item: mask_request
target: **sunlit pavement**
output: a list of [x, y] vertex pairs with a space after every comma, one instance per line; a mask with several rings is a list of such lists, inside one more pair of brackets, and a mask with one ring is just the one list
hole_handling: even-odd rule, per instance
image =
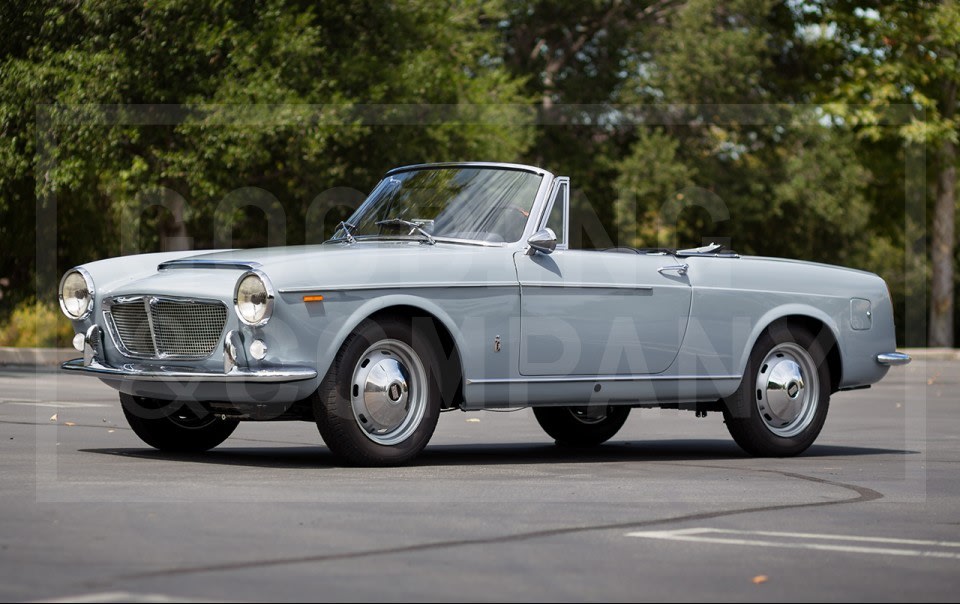
[[390, 469], [337, 468], [312, 423], [244, 423], [224, 445], [205, 455], [171, 456], [149, 449], [126, 427], [114, 392], [91, 378], [43, 372], [0, 372], [0, 510], [0, 596], [3, 600], [166, 601], [191, 600], [755, 600], [788, 599], [955, 600], [960, 592], [960, 362], [919, 361], [892, 373], [874, 389], [835, 395], [824, 433], [806, 455], [791, 459], [746, 458], [728, 436], [719, 413], [703, 419], [673, 411], [636, 411], [613, 442], [591, 451], [558, 450], [541, 431], [529, 410], [510, 413], [444, 413], [431, 445], [413, 466]]

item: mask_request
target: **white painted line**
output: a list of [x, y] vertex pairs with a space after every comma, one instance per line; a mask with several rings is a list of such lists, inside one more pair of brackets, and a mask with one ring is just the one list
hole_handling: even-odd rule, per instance
[[0, 400], [0, 403], [5, 404], [29, 406], [57, 408], [95, 408], [112, 407], [112, 404], [88, 402], [52, 401], [35, 401], [13, 400]]
[[139, 594], [122, 591], [112, 591], [87, 594], [83, 595], [37, 600], [31, 602], [56, 604], [63, 603], [102, 603], [123, 602], [146, 603], [168, 603], [191, 602], [211, 602], [224, 600], [211, 600], [170, 596], [159, 594]]
[[[960, 542], [824, 534], [766, 531], [747, 531], [707, 528], [692, 528], [662, 531], [643, 531], [627, 533], [629, 537], [700, 543], [813, 550], [865, 554], [950, 559], [960, 559]], [[946, 550], [953, 549], [959, 551], [946, 551], [920, 548], [942, 548]], [[877, 544], [879, 546], [856, 545], [864, 543]], [[903, 548], [894, 546], [919, 546], [915, 548]], [[797, 540], [820, 541], [811, 543]], [[822, 541], [833, 541], [837, 543], [823, 543]]]

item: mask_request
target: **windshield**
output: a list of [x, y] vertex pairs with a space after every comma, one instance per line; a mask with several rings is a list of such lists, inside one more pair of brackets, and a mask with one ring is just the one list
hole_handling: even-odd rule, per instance
[[542, 179], [540, 175], [519, 170], [485, 167], [447, 167], [410, 170], [388, 176], [379, 184], [361, 206], [335, 235], [334, 240], [347, 240], [347, 231], [354, 238], [414, 238], [430, 242], [434, 239], [459, 239], [493, 243], [514, 242], [521, 238]]

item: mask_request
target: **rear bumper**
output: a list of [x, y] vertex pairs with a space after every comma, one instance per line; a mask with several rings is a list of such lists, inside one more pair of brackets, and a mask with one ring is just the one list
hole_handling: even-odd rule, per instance
[[876, 356], [876, 360], [879, 364], [887, 366], [892, 366], [905, 365], [911, 362], [911, 357], [907, 354], [896, 352], [889, 353], [881, 353]]

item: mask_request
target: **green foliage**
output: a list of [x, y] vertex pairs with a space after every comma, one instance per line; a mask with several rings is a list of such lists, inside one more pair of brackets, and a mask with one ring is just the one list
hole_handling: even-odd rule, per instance
[[[618, 164], [618, 207], [633, 198], [657, 200], [639, 203], [644, 225], [660, 222], [659, 233], [647, 233], [634, 244], [685, 246], [716, 238], [728, 239], [738, 251], [837, 262], [857, 262], [857, 238], [851, 236], [865, 229], [871, 211], [863, 190], [868, 176], [851, 147], [855, 141], [840, 130], [820, 123], [821, 114], [803, 106], [751, 105], [802, 96], [804, 92], [779, 75], [790, 58], [776, 43], [784, 44], [785, 33], [775, 28], [780, 18], [772, 2], [751, 0], [719, 4], [695, 0], [680, 8], [669, 22], [670, 35], [658, 38], [649, 54], [636, 64], [624, 87], [623, 97], [636, 103], [663, 102], [676, 103], [671, 113], [646, 115], [642, 104], [636, 119], [653, 123], [666, 117], [670, 123], [652, 134], [641, 128], [629, 156]], [[630, 223], [628, 215], [619, 227]]]
[[[368, 191], [388, 168], [404, 163], [465, 159], [517, 161], [533, 140], [514, 107], [528, 102], [520, 81], [502, 68], [496, 31], [483, 24], [502, 13], [498, 2], [305, 2], [278, 0], [251, 3], [234, 0], [159, 0], [146, 3], [100, 0], [79, 3], [42, 0], [20, 13], [5, 6], [0, 31], [4, 52], [0, 57], [0, 196], [4, 248], [14, 252], [0, 256], [0, 275], [14, 282], [5, 304], [30, 295], [38, 240], [44, 255], [55, 241], [57, 269], [42, 271], [38, 294], [49, 300], [56, 286], [51, 280], [69, 266], [112, 255], [160, 249], [186, 234], [197, 249], [222, 244], [246, 246], [305, 242], [308, 212], [327, 218], [315, 236], [330, 235], [330, 227], [349, 213], [348, 207], [311, 208], [316, 196], [338, 185]], [[454, 108], [461, 103], [487, 106], [496, 119], [459, 117]], [[452, 115], [429, 109], [432, 104], [454, 107]], [[263, 227], [264, 210], [270, 218], [272, 230]]]
[[17, 305], [6, 322], [0, 325], [0, 346], [27, 347], [69, 347], [75, 332], [71, 324], [55, 305], [31, 300], [27, 300]]
[[[914, 0], [892, 3], [877, 3], [864, 6], [846, 1], [827, 0], [814, 3], [806, 17], [807, 21], [825, 26], [829, 24], [832, 36], [817, 36], [815, 41], [824, 55], [835, 59], [836, 63], [825, 67], [825, 73], [833, 77], [830, 85], [822, 89], [822, 99], [835, 102], [829, 107], [845, 124], [863, 137], [877, 140], [895, 135], [908, 143], [927, 143], [936, 145], [945, 140], [958, 141], [958, 131], [955, 102], [949, 107], [944, 105], [943, 90], [946, 83], [960, 84], [960, 3], [949, 1]], [[904, 121], [912, 112], [914, 118]]]
[[651, 97], [662, 102], [707, 104], [762, 102], [770, 98], [767, 77], [774, 62], [767, 48], [771, 37], [766, 20], [773, 2], [769, 0], [740, 0], [718, 3], [707, 0], [692, 0], [680, 9], [670, 22], [670, 34], [659, 37], [650, 55], [638, 57], [634, 70], [643, 76], [632, 79], [633, 89], [628, 88], [624, 98], [642, 100]]
[[[885, 223], [885, 236], [911, 248], [920, 235], [907, 232], [925, 226], [929, 236], [930, 275], [925, 275], [921, 265], [915, 268], [923, 279], [894, 279], [900, 304], [920, 306], [929, 298], [930, 314], [930, 337], [939, 345], [950, 345], [960, 322], [960, 309], [953, 302], [957, 288], [956, 205], [956, 145], [960, 131], [957, 90], [960, 85], [960, 4], [954, 1], [912, 0], [894, 3], [856, 3], [843, 0], [822, 0], [809, 6], [802, 17], [823, 60], [819, 95], [837, 124], [858, 135], [866, 147], [907, 148], [910, 153], [930, 158], [925, 179], [916, 165], [911, 175], [900, 166], [890, 166], [881, 158], [873, 164], [877, 178], [885, 178], [884, 169], [891, 167], [900, 178], [900, 192], [905, 178], [911, 178], [911, 190], [928, 199], [913, 199], [914, 204], [926, 202], [927, 225], [915, 225], [916, 216], [894, 228]], [[887, 221], [882, 216], [899, 202], [887, 191], [877, 191], [873, 203], [878, 225]], [[895, 254], [894, 266], [885, 266], [882, 274], [895, 274], [904, 264], [903, 254]], [[908, 344], [926, 344], [926, 333], [907, 333]], [[928, 252], [921, 248], [913, 252], [926, 258]], [[900, 194], [899, 215], [903, 216], [903, 198]], [[911, 323], [922, 326], [922, 317]], [[905, 260], [918, 265], [913, 257]], [[952, 331], [949, 316], [954, 315]]]
[[692, 186], [695, 170], [686, 166], [678, 157], [679, 141], [660, 130], [641, 129], [630, 154], [617, 164], [619, 175], [616, 182], [618, 195], [615, 204], [617, 235], [616, 241], [621, 245], [639, 248], [671, 245], [676, 239], [676, 224], [664, 224], [663, 215], [671, 213], [671, 207], [682, 207], [688, 188]]
[[[457, 160], [526, 161], [572, 177], [572, 245], [688, 246], [720, 238], [742, 252], [824, 261], [874, 270], [886, 278], [896, 299], [898, 325], [922, 323], [922, 312], [904, 303], [927, 288], [925, 231], [933, 224], [934, 177], [922, 183], [930, 191], [926, 225], [904, 215], [906, 182], [918, 179], [908, 159], [921, 143], [934, 149], [958, 138], [957, 109], [947, 93], [960, 82], [960, 3], [925, 0], [891, 3], [814, 0], [807, 2], [676, 0], [460, 0], [442, 3], [425, 0], [343, 2], [294, 0], [156, 0], [152, 2], [38, 0], [0, 3], [0, 277], [11, 280], [0, 305], [0, 318], [31, 296], [52, 302], [57, 278], [67, 267], [101, 257], [171, 247], [186, 235], [194, 248], [312, 242], [322, 239], [389, 167], [410, 163]], [[945, 160], [930, 152], [930, 176]]]

